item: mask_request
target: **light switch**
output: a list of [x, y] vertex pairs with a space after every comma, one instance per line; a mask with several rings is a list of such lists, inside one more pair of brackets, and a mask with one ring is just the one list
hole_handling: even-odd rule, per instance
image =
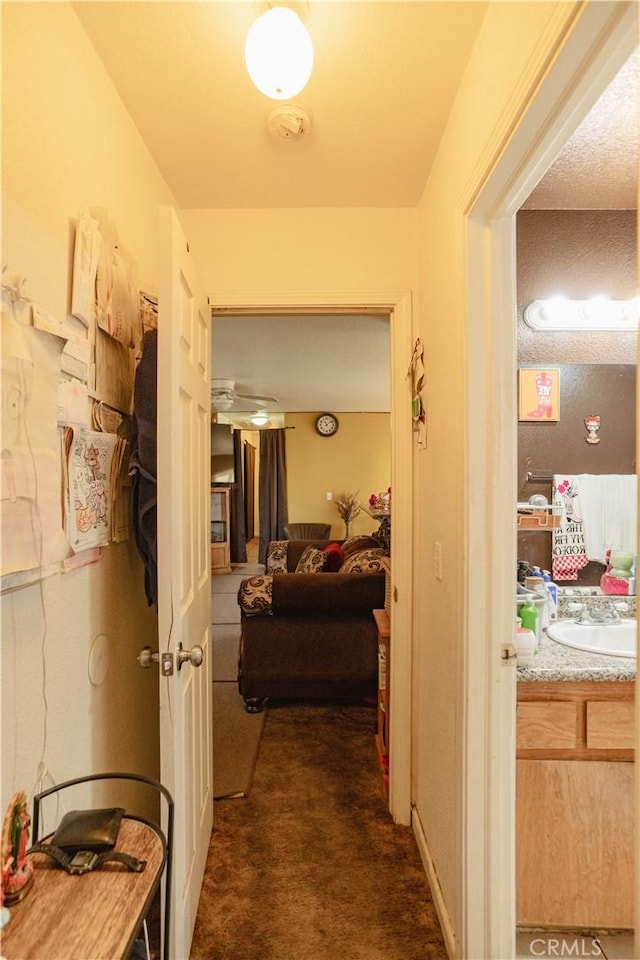
[[326, 500], [328, 501], [332, 501], [332, 492], [328, 491], [326, 494]]

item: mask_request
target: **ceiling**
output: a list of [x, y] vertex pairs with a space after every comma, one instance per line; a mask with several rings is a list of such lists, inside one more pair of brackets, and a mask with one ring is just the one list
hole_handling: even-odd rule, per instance
[[[418, 203], [463, 71], [487, 6], [484, 2], [310, 0], [297, 5], [313, 38], [315, 55], [314, 70], [307, 86], [297, 100], [309, 113], [312, 128], [298, 140], [273, 139], [268, 132], [266, 119], [275, 105], [253, 87], [244, 68], [243, 47], [249, 24], [266, 5], [255, 0], [108, 2], [85, 2], [72, 5], [181, 208], [377, 207], [414, 206]], [[214, 319], [212, 376], [233, 378], [245, 392], [278, 396], [274, 410], [383, 410], [389, 408], [388, 322], [379, 318], [245, 318]], [[638, 189], [638, 80], [640, 64], [637, 52], [590, 112], [526, 202], [525, 207], [557, 209], [636, 208]]]

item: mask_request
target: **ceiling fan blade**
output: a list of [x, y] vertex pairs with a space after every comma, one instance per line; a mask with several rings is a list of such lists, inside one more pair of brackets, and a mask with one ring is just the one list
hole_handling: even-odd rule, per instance
[[276, 403], [279, 402], [277, 398], [269, 396], [256, 395], [252, 395], [240, 393], [235, 393], [236, 399], [267, 402], [272, 402]]

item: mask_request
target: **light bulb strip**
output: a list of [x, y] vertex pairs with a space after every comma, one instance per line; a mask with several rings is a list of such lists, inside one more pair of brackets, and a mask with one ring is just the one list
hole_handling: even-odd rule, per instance
[[634, 332], [638, 329], [640, 318], [640, 297], [627, 300], [614, 300], [603, 297], [596, 297], [585, 300], [573, 300], [561, 297], [535, 300], [524, 309], [524, 322], [535, 331], [623, 331]]

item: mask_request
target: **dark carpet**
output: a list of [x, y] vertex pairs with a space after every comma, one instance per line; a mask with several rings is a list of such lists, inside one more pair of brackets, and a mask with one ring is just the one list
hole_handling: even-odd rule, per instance
[[241, 800], [215, 802], [213, 831], [191, 954], [192, 960], [445, 960], [447, 955], [430, 891], [411, 828], [393, 824], [380, 792], [374, 743], [375, 709], [369, 706], [326, 704], [272, 704], [269, 708], [250, 795]]

